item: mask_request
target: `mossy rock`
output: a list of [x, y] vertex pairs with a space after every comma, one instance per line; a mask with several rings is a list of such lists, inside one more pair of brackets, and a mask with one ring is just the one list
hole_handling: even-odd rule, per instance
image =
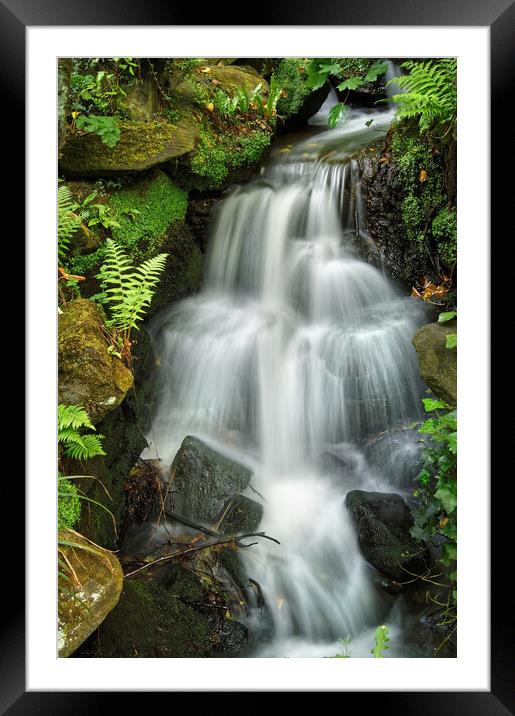
[[[112, 515], [96, 505], [82, 501], [81, 517], [77, 529], [87, 537], [98, 544], [114, 549], [118, 547], [124, 533], [127, 522], [127, 498], [125, 487], [128, 475], [142, 452], [147, 446], [145, 435], [150, 423], [150, 418], [153, 395], [153, 372], [155, 360], [150, 339], [143, 327], [136, 335], [133, 350], [134, 389], [130, 390], [125, 399], [118, 408], [107, 415], [97, 426], [98, 432], [104, 436], [103, 445], [106, 455], [96, 457], [87, 463], [87, 474], [94, 475], [97, 479], [85, 479], [74, 481], [86, 495], [107, 507]], [[72, 474], [84, 474], [84, 466], [77, 463], [73, 468]]]
[[240, 89], [242, 89], [250, 93], [260, 84], [262, 85], [262, 93], [269, 91], [269, 86], [265, 79], [258, 74], [255, 70], [233, 65], [207, 65], [210, 69], [209, 77], [219, 82], [222, 89], [232, 96]]
[[430, 561], [429, 552], [424, 545], [414, 540], [410, 533], [413, 522], [411, 512], [402, 497], [393, 493], [381, 493], [352, 490], [347, 495], [345, 504], [350, 513], [357, 535], [360, 550], [367, 561], [388, 578], [388, 591], [401, 590], [405, 583], [412, 581], [413, 576], [425, 574]]
[[223, 518], [219, 524], [218, 530], [223, 534], [231, 535], [235, 535], [255, 532], [258, 528], [263, 515], [263, 506], [259, 503], [243, 495], [237, 495], [224, 507]]
[[58, 397], [60, 403], [82, 405], [87, 411], [93, 423], [97, 423], [120, 404], [133, 383], [133, 376], [130, 370], [124, 366], [122, 362], [108, 352], [108, 344], [102, 329], [103, 321], [98, 305], [86, 299], [76, 299], [65, 305], [59, 318], [58, 329]]
[[174, 460], [170, 470], [173, 488], [177, 490], [178, 504], [177, 512], [195, 521], [211, 523], [220, 517], [226, 502], [247, 488], [252, 474], [247, 468], [220, 454], [198, 439], [188, 435], [184, 440]]
[[116, 658], [135, 657], [146, 658], [165, 657], [169, 658], [208, 657], [212, 648], [211, 628], [207, 617], [172, 595], [161, 585], [136, 579], [125, 580], [123, 591], [117, 606], [103, 622], [93, 640], [94, 656]]
[[67, 141], [60, 160], [60, 170], [69, 176], [86, 176], [107, 177], [142, 171], [173, 160], [193, 150], [198, 137], [196, 126], [190, 122], [182, 122], [174, 125], [164, 120], [143, 122], [119, 122], [120, 138], [117, 144], [112, 148], [107, 147], [96, 134], [77, 135]]
[[77, 533], [64, 530], [59, 533], [59, 540], [73, 543], [82, 547], [61, 544], [59, 548], [61, 552], [60, 558], [70, 564], [68, 575], [64, 567], [60, 567], [62, 574], [59, 578], [58, 615], [58, 648], [60, 657], [68, 657], [92, 634], [118, 602], [122, 590], [123, 580], [123, 573], [117, 558], [114, 554], [94, 545]]
[[451, 406], [456, 406], [457, 402], [457, 348], [446, 348], [446, 340], [448, 335], [457, 333], [457, 325], [455, 320], [442, 323], [432, 323], [424, 326], [415, 333], [413, 341], [419, 360], [421, 375], [426, 384], [436, 396]]

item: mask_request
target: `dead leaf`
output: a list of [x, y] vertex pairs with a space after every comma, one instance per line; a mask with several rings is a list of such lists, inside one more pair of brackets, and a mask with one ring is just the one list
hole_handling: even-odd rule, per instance
[[424, 182], [427, 180], [428, 176], [426, 170], [422, 169], [420, 172], [419, 176], [419, 180], [420, 182]]

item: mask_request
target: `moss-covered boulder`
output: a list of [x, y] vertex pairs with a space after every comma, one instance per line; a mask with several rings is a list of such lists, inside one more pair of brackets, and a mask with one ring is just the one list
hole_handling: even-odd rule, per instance
[[198, 136], [195, 124], [191, 122], [180, 122], [174, 125], [162, 118], [158, 121], [139, 122], [133, 121], [120, 121], [120, 138], [117, 144], [111, 148], [104, 144], [96, 134], [89, 133], [75, 136], [67, 141], [60, 159], [60, 170], [69, 176], [87, 176], [106, 177], [144, 171], [157, 165], [172, 161], [194, 149]]
[[58, 87], [58, 150], [60, 153], [67, 139], [67, 122], [66, 118], [72, 67], [72, 62], [71, 58], [59, 58], [58, 63], [58, 75], [57, 79]]
[[93, 544], [76, 533], [65, 530], [59, 533], [60, 568], [58, 606], [58, 648], [60, 657], [66, 657], [73, 653], [93, 632], [115, 606], [119, 599], [123, 583], [123, 573], [117, 558], [114, 554]]
[[237, 495], [224, 507], [223, 517], [219, 524], [218, 529], [222, 534], [234, 535], [255, 532], [259, 526], [263, 515], [263, 506], [259, 503], [243, 495]]
[[198, 439], [188, 435], [184, 440], [174, 460], [170, 470], [172, 489], [177, 490], [178, 504], [178, 512], [184, 516], [197, 521], [211, 523], [220, 517], [228, 501], [247, 488], [251, 478], [251, 473], [247, 468], [220, 454]]
[[[95, 505], [83, 500], [80, 521], [76, 529], [93, 541], [111, 549], [117, 549], [124, 534], [127, 521], [128, 496], [125, 487], [130, 472], [142, 452], [147, 446], [145, 435], [149, 427], [153, 390], [153, 380], [154, 356], [150, 339], [143, 328], [136, 334], [133, 349], [134, 390], [131, 389], [119, 407], [111, 412], [97, 424], [97, 431], [104, 436], [103, 445], [106, 455], [96, 457], [87, 462], [87, 475], [94, 475], [96, 479], [85, 478], [74, 481], [87, 496], [108, 508], [109, 512]], [[70, 474], [84, 474], [84, 465], [77, 464], [71, 468]]]
[[345, 504], [350, 513], [357, 535], [359, 547], [365, 559], [383, 575], [387, 577], [390, 590], [402, 588], [403, 584], [411, 581], [414, 575], [421, 575], [426, 572], [430, 561], [429, 551], [411, 536], [410, 530], [413, 525], [413, 518], [405, 501], [398, 494], [369, 492], [354, 490], [347, 494]]
[[86, 299], [76, 299], [66, 304], [59, 317], [58, 330], [58, 397], [61, 404], [81, 404], [88, 412], [92, 421], [96, 423], [121, 403], [129, 389], [133, 384], [133, 375], [120, 360], [108, 352], [108, 344], [103, 331], [103, 321], [99, 307], [94, 303]]
[[452, 406], [456, 406], [457, 402], [457, 348], [446, 348], [446, 339], [449, 334], [455, 334], [457, 330], [456, 320], [443, 323], [433, 323], [425, 325], [416, 332], [413, 338], [413, 343], [417, 352], [420, 366], [421, 376], [427, 385], [437, 397]]
[[313, 92], [307, 85], [306, 60], [302, 58], [283, 58], [274, 72], [275, 79], [283, 91], [277, 105], [277, 111], [283, 121], [281, 127], [290, 130], [298, 128], [306, 124], [307, 120], [320, 109], [329, 92], [329, 84], [325, 83], [322, 87]]

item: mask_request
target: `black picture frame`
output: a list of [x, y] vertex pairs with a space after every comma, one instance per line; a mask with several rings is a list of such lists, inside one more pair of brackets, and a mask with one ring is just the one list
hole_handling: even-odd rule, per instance
[[[499, 128], [504, 121], [505, 103], [513, 90], [515, 31], [515, 4], [510, 0], [392, 0], [388, 3], [370, 0], [335, 5], [329, 0], [291, 5], [284, 0], [253, 8], [253, 25], [434, 26], [481, 26], [491, 28], [491, 126]], [[83, 2], [76, 0], [0, 0], [0, 50], [3, 106], [9, 142], [19, 147], [16, 163], [9, 167], [12, 201], [20, 200], [19, 186], [23, 186], [24, 164], [21, 153], [25, 143], [23, 116], [25, 103], [25, 30], [27, 26], [155, 25], [184, 26], [197, 24], [199, 12], [187, 4], [167, 3], [160, 0], [110, 0]], [[509, 581], [500, 586], [505, 544], [509, 543], [509, 520], [491, 520], [492, 540], [491, 648], [491, 692], [359, 692], [360, 708], [372, 708], [384, 713], [430, 715], [454, 715], [504, 716], [515, 713], [513, 642], [514, 632], [508, 628], [506, 617], [513, 609]], [[25, 616], [23, 594], [20, 586], [24, 581], [24, 567], [21, 559], [9, 561], [7, 583], [17, 585], [15, 589], [4, 588], [4, 617], [1, 621], [0, 680], [0, 712], [12, 714], [84, 714], [119, 707], [119, 694], [100, 692], [27, 692], [25, 684]], [[499, 231], [506, 208], [514, 203], [508, 197], [509, 186], [496, 177], [507, 158], [506, 135], [492, 130], [491, 173], [492, 237]], [[239, 23], [222, 21], [223, 6], [217, 5], [202, 8], [202, 25], [234, 25]], [[9, 500], [18, 505], [24, 503], [24, 487], [21, 479], [10, 483]], [[497, 514], [507, 496], [494, 484], [492, 488], [492, 505]], [[133, 708], [149, 695], [130, 693]], [[18, 527], [16, 552], [23, 555], [22, 535]], [[346, 710], [351, 706], [355, 692], [343, 694]], [[257, 709], [264, 693], [251, 700]], [[199, 708], [198, 696], [209, 698], [201, 693], [195, 695], [195, 707]], [[509, 579], [511, 571], [502, 578]]]

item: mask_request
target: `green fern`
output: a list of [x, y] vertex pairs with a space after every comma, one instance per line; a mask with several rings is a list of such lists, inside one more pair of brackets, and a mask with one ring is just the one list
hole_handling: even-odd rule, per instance
[[57, 208], [58, 230], [58, 259], [60, 264], [62, 264], [69, 248], [70, 241], [80, 225], [81, 221], [79, 217], [73, 213], [74, 202], [70, 190], [67, 186], [59, 186], [57, 193]]
[[432, 126], [452, 124], [456, 121], [457, 105], [457, 62], [453, 57], [443, 59], [432, 59], [420, 62], [410, 61], [403, 63], [402, 67], [408, 70], [408, 74], [393, 78], [387, 83], [398, 88], [402, 91], [391, 98], [398, 106], [398, 119], [418, 117], [421, 132], [429, 130]]
[[132, 328], [138, 329], [138, 323], [143, 320], [154, 294], [156, 286], [165, 267], [167, 254], [160, 254], [146, 261], [136, 268], [132, 266], [129, 259], [122, 249], [112, 239], [108, 239], [105, 244], [106, 259], [97, 276], [100, 280], [103, 291], [100, 300], [109, 306], [112, 317], [105, 322], [108, 327], [113, 327], [129, 335]]
[[84, 460], [89, 459], [98, 455], [105, 455], [102, 445], [102, 435], [82, 434], [78, 431], [82, 428], [96, 431], [87, 413], [81, 406], [75, 405], [64, 405], [60, 404], [58, 407], [58, 441], [65, 455], [74, 459]]

